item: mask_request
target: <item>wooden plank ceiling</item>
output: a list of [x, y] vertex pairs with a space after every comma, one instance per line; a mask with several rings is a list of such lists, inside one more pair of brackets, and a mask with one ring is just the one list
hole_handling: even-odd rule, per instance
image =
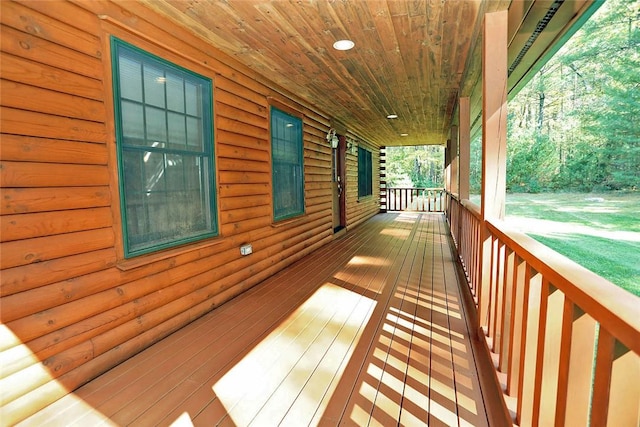
[[[514, 68], [508, 84], [510, 89], [526, 78], [527, 72], [554, 47], [589, 8], [593, 0], [518, 0], [511, 4], [510, 0], [351, 0], [144, 0], [149, 7], [186, 26], [224, 52], [276, 84], [285, 93], [293, 93], [331, 115], [334, 123], [373, 143], [386, 146], [436, 144], [446, 144], [454, 116], [458, 96], [471, 96], [472, 120], [477, 125], [480, 112], [481, 19], [486, 12], [509, 9], [509, 65]], [[332, 48], [334, 41], [350, 38], [356, 46], [347, 52]], [[542, 37], [532, 38], [543, 23]], [[398, 114], [398, 119], [387, 119], [389, 114]]]

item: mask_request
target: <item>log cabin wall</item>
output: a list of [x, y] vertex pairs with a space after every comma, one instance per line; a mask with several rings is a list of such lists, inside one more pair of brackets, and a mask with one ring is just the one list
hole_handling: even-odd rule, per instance
[[357, 145], [371, 152], [372, 156], [372, 178], [373, 180], [372, 185], [373, 195], [360, 198], [358, 196], [358, 157], [357, 150], [353, 153], [347, 153], [347, 174], [346, 178], [347, 182], [347, 207], [346, 205], [348, 227], [353, 227], [365, 221], [371, 217], [371, 212], [380, 212], [380, 175], [379, 171], [380, 157], [380, 152], [379, 148], [362, 141], [358, 141]]
[[[172, 24], [137, 2], [90, 1], [1, 2], [1, 149], [2, 223], [0, 359], [1, 418], [6, 425], [18, 422], [105, 371], [333, 239], [331, 181], [331, 151], [325, 139], [330, 124], [330, 116], [266, 81], [185, 29]], [[124, 258], [119, 196], [109, 39], [113, 36], [213, 80], [215, 156], [219, 237], [128, 259]], [[276, 224], [272, 223], [269, 105], [284, 105], [304, 119], [305, 216]], [[347, 224], [351, 228], [378, 212], [377, 147], [369, 146], [373, 154], [374, 197], [357, 200], [357, 155], [348, 154]], [[239, 245], [251, 242], [254, 254], [241, 257]]]

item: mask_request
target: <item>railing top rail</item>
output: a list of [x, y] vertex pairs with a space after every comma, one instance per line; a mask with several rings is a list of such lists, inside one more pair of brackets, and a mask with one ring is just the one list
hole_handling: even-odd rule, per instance
[[434, 187], [387, 187], [387, 190], [392, 190], [396, 189], [401, 190], [421, 190], [440, 191], [445, 191], [444, 188]]
[[463, 199], [460, 203], [471, 213], [479, 220], [481, 220], [481, 211], [479, 206], [470, 201], [466, 199]]
[[502, 220], [486, 220], [488, 229], [530, 265], [534, 269], [548, 279], [549, 283], [563, 292], [569, 299], [592, 317], [621, 342], [635, 353], [640, 354], [640, 298], [628, 292], [523, 233], [510, 229]]

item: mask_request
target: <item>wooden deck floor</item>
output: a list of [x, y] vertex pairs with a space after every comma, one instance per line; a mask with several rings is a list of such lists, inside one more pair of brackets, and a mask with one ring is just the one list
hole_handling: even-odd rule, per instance
[[323, 425], [488, 426], [477, 375], [445, 220], [441, 214], [387, 214], [378, 215], [368, 222], [104, 374], [27, 421], [27, 424], [68, 425], [102, 425], [290, 426]]

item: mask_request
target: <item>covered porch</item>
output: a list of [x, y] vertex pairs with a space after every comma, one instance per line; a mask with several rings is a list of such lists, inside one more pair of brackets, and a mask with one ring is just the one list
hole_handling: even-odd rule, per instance
[[96, 425], [100, 423], [111, 425], [354, 425], [500, 425], [500, 415], [492, 412], [500, 394], [482, 387], [476, 367], [483, 357], [473, 342], [473, 310], [468, 311], [468, 289], [458, 270], [446, 217], [441, 213], [395, 213], [379, 214], [342, 237], [325, 246], [97, 378], [24, 421], [23, 425]]
[[[10, 425], [410, 425], [637, 426], [640, 406], [640, 356], [639, 300], [527, 238], [504, 229], [507, 97], [598, 7], [595, 1], [365, 2], [266, 2], [75, 1], [2, 3], [3, 79], [0, 186], [3, 190], [2, 229], [0, 423]], [[118, 150], [122, 150], [114, 89], [120, 76], [115, 46], [124, 46], [167, 71], [184, 70], [184, 82], [197, 74], [207, 90], [187, 104], [207, 113], [201, 145], [211, 175], [200, 183], [211, 228], [196, 237], [184, 233], [143, 253], [128, 254], [127, 204], [123, 202], [125, 170]], [[446, 191], [435, 205], [422, 193], [420, 199], [446, 213], [386, 213], [385, 146], [445, 144]], [[274, 172], [273, 114], [275, 110], [288, 114], [301, 130], [291, 142], [300, 150], [296, 189], [303, 189], [292, 217], [277, 212]], [[480, 209], [469, 202], [469, 146], [472, 133], [483, 134], [483, 185]], [[145, 151], [136, 147], [141, 166], [167, 135], [146, 138]], [[335, 39], [350, 36], [359, 48], [349, 53], [332, 49]], [[134, 173], [131, 188], [143, 187], [158, 177], [149, 166], [149, 178]], [[135, 100], [141, 108], [175, 117], [176, 111]], [[165, 95], [166, 76], [147, 81]], [[170, 213], [163, 221], [150, 216], [143, 223], [171, 226]], [[160, 119], [154, 129], [168, 132], [168, 120]], [[181, 163], [166, 160], [162, 176]], [[136, 132], [151, 126], [145, 119], [136, 121]], [[171, 181], [188, 188], [184, 174]]]

